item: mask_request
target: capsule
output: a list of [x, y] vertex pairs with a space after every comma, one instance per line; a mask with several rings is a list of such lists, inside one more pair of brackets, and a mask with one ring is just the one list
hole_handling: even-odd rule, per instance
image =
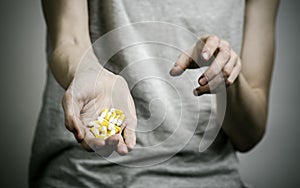
[[110, 131], [115, 130], [115, 126], [113, 124], [109, 124], [108, 129], [108, 130], [112, 130]]
[[115, 108], [111, 108], [110, 110], [106, 108], [107, 109], [103, 109], [100, 115], [95, 121], [89, 122], [88, 126], [90, 127], [90, 130], [95, 137], [97, 138], [104, 139], [108, 138], [108, 137], [121, 132], [121, 127], [120, 127], [123, 123], [125, 119], [125, 116], [121, 110]]
[[121, 128], [117, 126], [115, 126], [116, 133], [119, 133], [121, 130]]
[[113, 111], [112, 114], [109, 119], [109, 122], [112, 123], [113, 123], [114, 119], [116, 115], [115, 111], [114, 113]]
[[112, 114], [112, 112], [108, 112], [105, 117], [105, 119], [109, 121], [109, 119]]
[[94, 127], [93, 127], [90, 129], [91, 131], [94, 135], [96, 138], [99, 134], [99, 129], [98, 129]]
[[106, 114], [108, 113], [108, 109], [106, 108], [104, 109], [103, 109], [100, 115], [100, 117], [105, 118]]
[[99, 116], [97, 119], [97, 122], [98, 120], [101, 125], [102, 121], [103, 123], [104, 117]]
[[111, 130], [109, 136], [115, 135], [116, 134], [116, 130]]
[[125, 115], [123, 114], [121, 114], [117, 122], [117, 126], [121, 126], [122, 125], [125, 118]]
[[107, 126], [109, 126], [109, 122], [105, 119], [104, 119], [101, 124], [103, 126], [109, 127]]
[[107, 127], [106, 126], [102, 126], [101, 129], [101, 134], [106, 135], [107, 133]]
[[115, 109], [115, 113], [118, 115], [122, 115], [123, 113], [123, 111], [119, 109]]

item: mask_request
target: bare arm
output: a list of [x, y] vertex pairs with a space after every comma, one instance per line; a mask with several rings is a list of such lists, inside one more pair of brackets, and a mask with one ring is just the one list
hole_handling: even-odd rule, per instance
[[228, 106], [224, 123], [223, 128], [232, 141], [237, 150], [244, 152], [249, 150], [258, 143], [263, 136], [265, 131], [268, 111], [268, 106], [269, 90], [273, 67], [275, 38], [275, 23], [278, 4], [278, 0], [248, 0], [246, 6], [246, 11], [244, 37], [241, 59], [243, 67], [241, 72], [235, 84], [228, 88]]
[[241, 58], [233, 50], [228, 42], [215, 35], [207, 35], [201, 38], [192, 50], [181, 54], [174, 66], [169, 73], [174, 76], [180, 75], [186, 68], [195, 68], [198, 57], [202, 57], [205, 63], [216, 54], [216, 56], [209, 68], [200, 76], [198, 81], [200, 86], [194, 90], [194, 95], [199, 96], [208, 93], [217, 91], [216, 89], [223, 80], [218, 78], [218, 75], [223, 74], [225, 80], [228, 87], [227, 98], [227, 107], [225, 117], [222, 128], [228, 136], [236, 149], [242, 152], [248, 151], [252, 148], [260, 141], [263, 136], [265, 131], [268, 111], [268, 101], [270, 84], [273, 66], [274, 50], [275, 21], [278, 4], [278, 0], [247, 0], [244, 30], [244, 35]]
[[[47, 28], [50, 36], [50, 40], [53, 52], [50, 56], [50, 67], [53, 74], [58, 82], [66, 89], [69, 85], [73, 78], [79, 62], [82, 55], [87, 48], [91, 45], [90, 40], [88, 28], [88, 19], [87, 0], [43, 0], [42, 3], [45, 19], [47, 24]], [[100, 66], [96, 64], [92, 66]]]
[[[88, 28], [88, 9], [86, 0], [43, 0], [42, 3], [52, 48], [49, 61], [50, 68], [57, 81], [66, 91], [62, 101], [62, 105], [64, 110], [65, 124], [66, 128], [73, 133], [78, 142], [87, 150], [93, 150], [102, 156], [106, 156], [115, 151], [122, 155], [134, 148], [136, 142], [135, 129], [137, 121], [135, 111], [135, 106], [125, 79], [112, 73], [101, 66], [92, 50], [87, 53], [85, 52], [91, 45]], [[126, 116], [125, 127], [121, 133], [113, 135], [104, 140], [97, 139], [92, 135], [87, 126], [88, 123], [98, 117], [101, 110], [109, 107], [121, 107]], [[114, 96], [126, 99], [113, 103], [114, 99], [111, 93], [117, 93], [122, 96]], [[112, 87], [114, 82], [119, 87]], [[83, 55], [89, 58], [82, 59]]]

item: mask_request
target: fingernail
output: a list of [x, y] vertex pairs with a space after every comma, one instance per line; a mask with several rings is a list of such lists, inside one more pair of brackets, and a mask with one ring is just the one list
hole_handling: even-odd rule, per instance
[[199, 83], [201, 86], [206, 85], [207, 84], [207, 80], [203, 74], [200, 78]]
[[209, 55], [206, 51], [202, 53], [202, 57], [206, 60], [210, 59], [209, 58]]
[[198, 96], [198, 92], [197, 89], [194, 89], [193, 92], [194, 96]]
[[180, 66], [176, 65], [174, 65], [174, 67], [170, 70], [169, 74], [172, 76], [177, 76], [183, 73], [184, 72], [182, 68]]

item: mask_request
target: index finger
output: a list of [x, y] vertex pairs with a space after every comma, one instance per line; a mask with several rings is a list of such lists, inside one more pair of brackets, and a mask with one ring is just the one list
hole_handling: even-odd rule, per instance
[[205, 85], [206, 84], [219, 74], [220, 74], [223, 68], [230, 58], [230, 54], [231, 50], [230, 46], [228, 43], [228, 42], [221, 40], [220, 43], [219, 47], [219, 51], [216, 57], [213, 61], [212, 63], [209, 67], [200, 78], [199, 80], [199, 84], [201, 85]]

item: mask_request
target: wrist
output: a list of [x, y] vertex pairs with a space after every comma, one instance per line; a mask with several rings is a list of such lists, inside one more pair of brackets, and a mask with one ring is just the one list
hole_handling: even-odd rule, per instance
[[[71, 44], [64, 44], [55, 48], [52, 52], [49, 59], [49, 66], [55, 78], [60, 85], [65, 89], [67, 89], [69, 85], [72, 81], [76, 73], [79, 69], [85, 69], [91, 67], [96, 70], [96, 69], [100, 69], [102, 67], [98, 62], [97, 58], [96, 57], [93, 53], [86, 54], [89, 47], [90, 46], [83, 46]], [[89, 60], [82, 60], [82, 57], [87, 55], [91, 56], [87, 58], [84, 58]]]

